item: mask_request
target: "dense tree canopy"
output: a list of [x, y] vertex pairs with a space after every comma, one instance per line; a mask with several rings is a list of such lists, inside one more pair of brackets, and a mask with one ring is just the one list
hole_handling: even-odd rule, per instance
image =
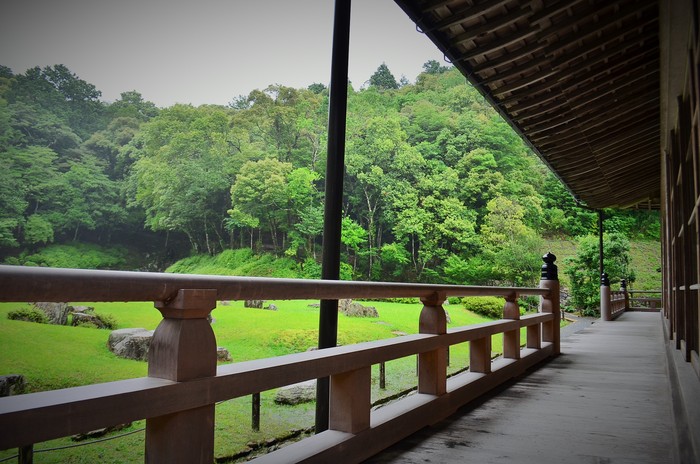
[[[226, 107], [177, 105], [159, 110], [134, 90], [125, 92], [113, 103], [100, 102], [100, 91], [61, 65], [15, 73], [0, 65], [0, 252], [4, 258], [32, 252], [48, 244], [79, 240], [140, 246], [129, 238], [149, 234], [167, 243], [188, 243], [176, 253], [216, 253], [229, 248], [249, 248], [294, 258], [306, 276], [317, 275], [322, 231], [328, 89], [320, 83], [301, 90], [275, 84], [236, 98]], [[518, 285], [534, 283], [542, 252], [541, 236], [582, 236], [596, 231], [596, 213], [581, 207], [457, 70], [430, 60], [414, 83], [398, 82], [383, 62], [360, 91], [349, 85], [343, 230], [344, 275], [354, 278], [478, 284], [491, 283]], [[643, 212], [608, 212], [608, 230], [621, 234], [658, 238], [658, 214]]]

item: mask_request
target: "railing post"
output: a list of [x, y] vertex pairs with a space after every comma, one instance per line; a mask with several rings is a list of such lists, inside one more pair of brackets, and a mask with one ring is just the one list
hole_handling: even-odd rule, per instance
[[612, 321], [612, 312], [610, 298], [611, 298], [610, 289], [610, 283], [608, 277], [606, 273], [601, 273], [600, 299], [601, 319], [604, 321]]
[[624, 311], [628, 311], [630, 307], [629, 304], [629, 294], [627, 288], [627, 283], [626, 279], [621, 279], [621, 291], [623, 292], [624, 296]]
[[[216, 304], [217, 291], [210, 289], [181, 289], [175, 298], [169, 301], [155, 303], [164, 318], [156, 329], [150, 346], [148, 376], [183, 382], [216, 375], [216, 340], [207, 317]], [[146, 462], [157, 463], [212, 463], [214, 459], [214, 404], [158, 417], [146, 419]]]
[[[447, 348], [443, 347], [436, 350], [418, 354], [418, 392], [435, 395], [442, 395], [446, 393], [447, 356]], [[442, 305], [446, 298], [444, 294], [436, 293], [432, 296], [420, 299], [424, 305], [419, 318], [419, 333], [441, 335], [447, 332], [446, 314]]]
[[545, 313], [552, 313], [554, 317], [552, 320], [542, 324], [543, 326], [542, 341], [553, 343], [553, 354], [556, 355], [560, 354], [560, 322], [561, 318], [560, 303], [560, 289], [558, 277], [558, 270], [555, 262], [557, 257], [553, 254], [549, 252], [542, 257], [545, 264], [542, 265], [541, 272], [540, 288], [546, 288], [550, 291], [548, 296], [542, 296], [540, 299], [540, 312]]
[[[503, 342], [504, 358], [515, 359], [520, 359], [520, 329], [516, 329], [511, 331], [505, 331], [503, 334]], [[518, 320], [520, 319], [520, 311], [517, 302], [517, 293], [506, 297], [503, 313], [503, 319]]]

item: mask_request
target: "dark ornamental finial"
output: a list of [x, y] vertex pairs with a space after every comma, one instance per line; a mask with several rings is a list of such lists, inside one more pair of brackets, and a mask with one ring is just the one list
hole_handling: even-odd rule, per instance
[[601, 286], [610, 286], [610, 282], [607, 273], [603, 272], [601, 275]]
[[542, 265], [541, 270], [541, 280], [558, 280], [558, 269], [555, 263], [556, 257], [553, 253], [549, 252], [542, 256], [542, 260], [546, 263]]

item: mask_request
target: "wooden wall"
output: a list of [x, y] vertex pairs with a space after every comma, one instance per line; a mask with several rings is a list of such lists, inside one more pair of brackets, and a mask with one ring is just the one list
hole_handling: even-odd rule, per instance
[[666, 110], [672, 114], [662, 116], [662, 130], [667, 130], [662, 147], [662, 180], [663, 184], [662, 215], [663, 220], [662, 239], [664, 263], [664, 313], [675, 348], [680, 350], [686, 361], [691, 363], [700, 378], [700, 297], [700, 219], [700, 95], [700, 20], [697, 1], [684, 4], [683, 27], [678, 27], [679, 11], [668, 11], [667, 35], [661, 39], [666, 41], [667, 47], [662, 47], [667, 71], [666, 86], [662, 86], [662, 93], [666, 93]]

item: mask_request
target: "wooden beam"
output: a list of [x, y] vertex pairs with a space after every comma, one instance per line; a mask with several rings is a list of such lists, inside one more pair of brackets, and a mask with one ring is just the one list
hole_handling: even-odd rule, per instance
[[[453, 12], [448, 16], [431, 24], [429, 28], [423, 32], [430, 32], [438, 30], [443, 30], [456, 25], [471, 21], [494, 10], [505, 6], [509, 0], [487, 0], [473, 5], [468, 5]], [[427, 11], [433, 11], [437, 8], [431, 8]]]
[[[565, 53], [559, 58], [553, 59], [552, 66], [558, 69], [564, 67], [586, 55], [586, 63], [593, 64], [592, 60], [601, 59], [601, 57], [608, 57], [632, 47], [641, 42], [658, 36], [658, 31], [652, 28], [646, 32], [642, 32], [635, 36], [623, 39], [625, 35], [640, 29], [646, 26], [658, 23], [658, 18], [654, 17], [650, 17], [644, 22], [631, 24], [593, 43], [586, 44], [576, 47], [574, 51]], [[598, 56], [592, 53], [600, 50], [605, 46], [605, 52], [601, 52]], [[618, 45], [612, 45], [616, 42], [620, 42]], [[557, 51], [552, 51], [553, 56]]]
[[472, 40], [485, 34], [496, 34], [496, 31], [513, 24], [518, 21], [527, 19], [528, 14], [523, 14], [522, 10], [518, 10], [516, 9], [505, 15], [494, 18], [490, 18], [486, 21], [478, 26], [465, 26], [465, 32], [451, 37], [450, 41], [453, 47]]
[[517, 42], [522, 41], [536, 34], [538, 30], [532, 29], [527, 29], [516, 34], [509, 35], [487, 43], [478, 44], [473, 48], [467, 51], [460, 53], [455, 49], [455, 54], [458, 62], [465, 62], [476, 57], [485, 55], [494, 51], [499, 50]]

